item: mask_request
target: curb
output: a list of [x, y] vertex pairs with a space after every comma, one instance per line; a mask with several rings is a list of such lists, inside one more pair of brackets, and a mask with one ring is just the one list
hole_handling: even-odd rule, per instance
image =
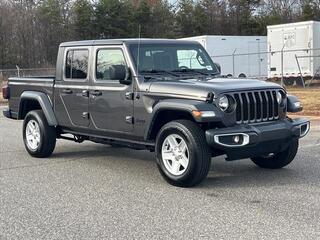
[[316, 116], [302, 115], [289, 115], [289, 117], [294, 118], [307, 118], [311, 120], [312, 121], [320, 121], [320, 116]]

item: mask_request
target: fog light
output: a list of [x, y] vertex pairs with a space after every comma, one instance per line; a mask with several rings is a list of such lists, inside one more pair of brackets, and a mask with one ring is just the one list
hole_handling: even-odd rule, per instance
[[241, 136], [237, 135], [233, 137], [233, 141], [236, 143], [239, 143], [240, 139], [240, 137]]
[[300, 125], [300, 138], [304, 137], [305, 136], [306, 136], [309, 131], [310, 127], [310, 123], [308, 121], [308, 123]]
[[232, 133], [230, 134], [219, 134], [214, 136], [214, 142], [222, 146], [231, 147], [239, 147], [244, 146], [249, 144], [250, 140], [250, 138], [248, 134], [244, 133]]

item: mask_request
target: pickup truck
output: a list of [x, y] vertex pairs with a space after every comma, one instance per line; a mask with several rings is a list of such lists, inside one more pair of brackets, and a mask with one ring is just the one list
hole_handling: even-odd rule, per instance
[[50, 156], [54, 150], [57, 138], [80, 142], [87, 140], [112, 146], [154, 151], [157, 165], [161, 174], [166, 181], [174, 186], [187, 187], [195, 186], [205, 179], [210, 169], [212, 158], [224, 154], [227, 161], [250, 158], [258, 167], [273, 169], [281, 168], [289, 164], [295, 157], [298, 150], [299, 139], [308, 133], [310, 124], [307, 119], [292, 119], [287, 116], [287, 112], [298, 112], [303, 108], [296, 97], [287, 95], [286, 90], [274, 83], [250, 79], [221, 78], [219, 68], [200, 44], [193, 41], [162, 39], [118, 39], [116, 40], [100, 40], [65, 42], [60, 45], [57, 58], [56, 73], [54, 77], [42, 77], [10, 78], [7, 85], [2, 88], [3, 96], [9, 100], [9, 107], [3, 111], [5, 116], [12, 119], [23, 119], [23, 138], [26, 150], [32, 156], [41, 158]]

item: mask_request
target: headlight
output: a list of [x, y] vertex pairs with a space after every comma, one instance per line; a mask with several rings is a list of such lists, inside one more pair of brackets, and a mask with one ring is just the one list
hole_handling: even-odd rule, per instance
[[221, 110], [223, 111], [227, 111], [229, 107], [230, 103], [228, 97], [225, 95], [224, 95], [219, 98], [219, 103], [218, 103]]
[[277, 99], [277, 103], [282, 106], [284, 102], [285, 98], [285, 96], [284, 92], [280, 91], [279, 90], [276, 94]]
[[283, 98], [281, 92], [277, 92], [277, 101], [279, 105], [281, 103]]

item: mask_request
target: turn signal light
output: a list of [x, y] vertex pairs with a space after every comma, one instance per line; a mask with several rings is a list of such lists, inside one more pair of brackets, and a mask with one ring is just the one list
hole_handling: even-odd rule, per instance
[[193, 110], [192, 113], [195, 118], [201, 118], [199, 117], [206, 118], [214, 117], [216, 116], [214, 111], [203, 111]]

